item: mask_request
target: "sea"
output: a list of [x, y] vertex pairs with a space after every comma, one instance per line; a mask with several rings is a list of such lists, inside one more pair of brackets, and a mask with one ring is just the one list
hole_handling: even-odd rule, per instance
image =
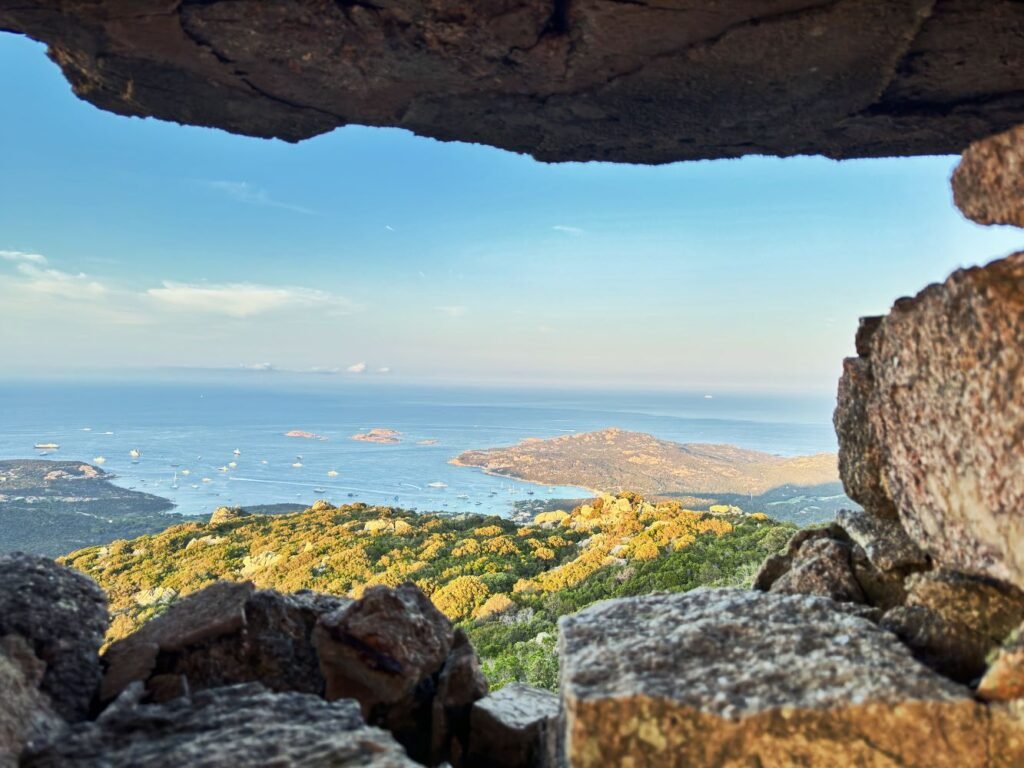
[[[448, 462], [462, 451], [512, 445], [526, 438], [545, 438], [612, 427], [649, 433], [659, 438], [681, 442], [725, 443], [787, 456], [837, 450], [831, 419], [834, 399], [828, 396], [669, 391], [650, 392], [418, 385], [383, 380], [357, 381], [336, 376], [239, 374], [206, 380], [92, 379], [80, 380], [0, 381], [0, 459], [42, 458], [86, 462], [102, 467], [117, 485], [169, 498], [180, 515], [206, 515], [219, 506], [310, 504], [321, 497], [337, 504], [358, 501], [420, 510], [511, 515], [517, 502], [585, 498], [592, 494], [582, 488], [537, 485], [495, 476]], [[375, 428], [397, 430], [401, 441], [392, 445], [355, 441], [351, 436]], [[286, 437], [293, 430], [312, 433], [326, 439]], [[41, 443], [58, 443], [59, 449], [46, 452], [32, 448]]]

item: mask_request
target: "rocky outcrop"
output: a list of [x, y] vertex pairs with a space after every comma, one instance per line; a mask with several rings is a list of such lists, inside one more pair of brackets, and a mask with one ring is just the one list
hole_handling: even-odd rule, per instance
[[865, 474], [877, 479], [873, 494], [861, 494], [856, 472], [843, 472], [848, 491], [875, 517], [888, 517], [887, 502], [876, 499], [879, 492], [890, 499], [909, 538], [943, 568], [1024, 587], [1024, 513], [1024, 451], [1019, 450], [1024, 421], [1024, 388], [1020, 387], [1024, 340], [1024, 254], [1017, 254], [984, 267], [957, 271], [945, 283], [924, 289], [916, 298], [898, 300], [891, 314], [882, 319], [861, 348], [859, 357], [846, 363], [836, 415], [841, 458], [846, 452], [848, 466], [857, 466], [857, 456], [863, 456]]
[[108, 622], [105, 594], [91, 579], [77, 572], [57, 565], [47, 558], [24, 554], [0, 555], [0, 636], [20, 637], [38, 660], [45, 666], [38, 687], [50, 700], [55, 711], [69, 721], [81, 720], [89, 713], [101, 675], [98, 654]]
[[300, 140], [349, 123], [400, 127], [439, 139], [478, 142], [526, 153], [547, 161], [586, 160], [651, 163], [761, 153], [779, 155], [822, 153], [836, 158], [959, 152], [972, 141], [1024, 121], [1024, 58], [1019, 45], [1024, 9], [1012, 0], [774, 0], [721, 3], [534, 0], [422, 3], [393, 0], [345, 2], [230, 0], [171, 3], [140, 0], [124, 5], [77, 0], [0, 0], [0, 27], [45, 41], [79, 97], [118, 114], [156, 117], [256, 136]]
[[965, 151], [952, 179], [955, 203], [966, 217], [980, 224], [1000, 224], [1024, 226], [1024, 126], [1018, 126], [1005, 132], [974, 143]]
[[981, 698], [991, 701], [1003, 701], [1024, 700], [1024, 635], [1019, 627], [1007, 640], [978, 684], [977, 695]]
[[560, 704], [559, 698], [552, 693], [519, 683], [512, 683], [475, 703], [472, 710], [471, 738], [466, 764], [468, 768], [553, 768], [557, 766], [557, 733]]
[[[791, 766], [882, 765], [936, 767], [1012, 765], [1024, 759], [1019, 739], [1015, 750], [1004, 740], [995, 759], [990, 746], [993, 730], [988, 711], [963, 688], [923, 667], [893, 635], [825, 598], [700, 589], [684, 594], [662, 594], [604, 602], [561, 620], [562, 697], [565, 714], [565, 752], [572, 766], [601, 766], [625, 763], [670, 766], [729, 765]], [[934, 741], [942, 733], [941, 749]]]
[[249, 513], [240, 508], [218, 507], [211, 515], [208, 522], [210, 526], [241, 519], [249, 516]]
[[94, 722], [83, 723], [47, 746], [25, 755], [21, 765], [32, 768], [83, 768], [100, 765], [111, 768], [202, 766], [206, 768], [233, 768], [247, 765], [302, 766], [306, 768], [353, 766], [380, 768], [400, 768], [416, 766], [386, 732], [364, 725], [357, 705], [351, 701], [328, 702], [308, 694], [272, 692], [257, 684], [245, 684], [204, 691], [163, 704], [142, 703], [142, 688], [136, 683]]

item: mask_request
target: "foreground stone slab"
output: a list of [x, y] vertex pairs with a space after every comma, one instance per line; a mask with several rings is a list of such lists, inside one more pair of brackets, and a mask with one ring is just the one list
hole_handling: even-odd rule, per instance
[[1019, 40], [1024, 8], [1009, 0], [731, 0], [727, 3], [677, 0], [601, 2], [597, 0], [409, 1], [228, 0], [170, 3], [160, 0], [131, 0], [122, 4], [89, 0], [0, 0], [0, 27], [45, 42], [79, 97], [118, 114], [155, 117], [257, 136], [300, 140], [349, 123], [399, 127], [440, 139], [485, 143], [552, 161], [591, 160], [650, 163], [751, 154], [826, 154], [833, 157], [958, 153], [972, 141], [1024, 121], [1024, 65]]
[[48, 558], [19, 553], [0, 556], [0, 635], [16, 635], [24, 639], [32, 652], [45, 666], [39, 686], [61, 716], [71, 721], [83, 719], [88, 713], [99, 684], [101, 672], [98, 654], [108, 622], [106, 595], [90, 578], [74, 570], [58, 565]]
[[472, 768], [555, 768], [553, 743], [557, 737], [555, 730], [558, 724], [559, 700], [554, 694], [522, 683], [512, 683], [475, 703], [472, 710], [469, 749], [465, 766]]
[[561, 621], [562, 695], [565, 719], [565, 751], [569, 765], [750, 766], [781, 768], [794, 765], [831, 767], [839, 765], [956, 768], [963, 766], [1011, 765], [1024, 759], [1024, 752], [1002, 752], [999, 762], [990, 760], [990, 719], [986, 707], [970, 698], [968, 690], [928, 670], [891, 634], [846, 611], [840, 604], [819, 597], [775, 595], [749, 591], [700, 589], [684, 594], [662, 594], [603, 602]]
[[[1024, 586], [1024, 450], [1020, 447], [1024, 426], [1024, 389], [1021, 378], [1024, 350], [1024, 252], [979, 268], [957, 271], [943, 284], [930, 286], [912, 299], [901, 299], [862, 345], [860, 357], [846, 365], [836, 415], [843, 478], [849, 489], [859, 455], [879, 487], [891, 496], [905, 532], [943, 568]], [[870, 503], [874, 495], [862, 502], [869, 513], [880, 514]]]
[[80, 724], [48, 746], [31, 752], [21, 763], [35, 768], [134, 768], [141, 765], [150, 768], [235, 768], [239, 766], [301, 766], [310, 768], [350, 766], [381, 768], [407, 768], [415, 765], [387, 733], [363, 724], [355, 701], [328, 702], [307, 694], [271, 692], [256, 683], [209, 690], [164, 704], [139, 704], [142, 690], [138, 684], [124, 694], [94, 722]]

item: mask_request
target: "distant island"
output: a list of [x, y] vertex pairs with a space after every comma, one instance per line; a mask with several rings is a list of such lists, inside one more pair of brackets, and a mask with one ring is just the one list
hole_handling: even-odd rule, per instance
[[351, 436], [351, 440], [384, 444], [393, 444], [401, 442], [401, 433], [393, 429], [379, 428], [374, 428], [364, 432], [357, 433]]
[[478, 468], [490, 474], [542, 484], [582, 487], [597, 492], [633, 491], [651, 497], [684, 499], [687, 504], [715, 503], [741, 505], [747, 512], [759, 509], [779, 518], [806, 521], [830, 519], [837, 508], [856, 506], [845, 495], [838, 478], [837, 457], [832, 452], [792, 458], [725, 445], [670, 442], [645, 434], [613, 428], [546, 439], [529, 438], [513, 446], [463, 452], [450, 461], [453, 465]]
[[285, 437], [315, 440], [324, 441], [328, 441], [327, 437], [306, 431], [298, 430], [292, 430], [285, 433]]
[[119, 487], [111, 482], [112, 475], [95, 466], [81, 462], [27, 459], [0, 461], [0, 552], [25, 551], [43, 555], [56, 556], [78, 548], [157, 532], [188, 519], [168, 512], [175, 505], [163, 497]]

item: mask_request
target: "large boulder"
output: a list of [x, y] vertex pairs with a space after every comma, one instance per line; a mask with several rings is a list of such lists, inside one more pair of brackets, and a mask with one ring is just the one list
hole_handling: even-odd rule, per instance
[[[1024, 388], [1021, 384], [1024, 340], [1024, 252], [982, 267], [957, 271], [945, 283], [928, 287], [914, 299], [901, 299], [866, 340], [856, 361], [848, 361], [841, 384], [836, 422], [846, 488], [875, 516], [887, 516], [886, 504], [876, 501], [875, 492], [891, 497], [905, 533], [941, 567], [1024, 587], [1024, 452], [1020, 443], [1024, 428]], [[858, 480], [860, 470], [872, 481]], [[857, 492], [870, 485], [873, 493]]]
[[352, 602], [346, 599], [306, 592], [285, 595], [269, 590], [256, 592], [250, 583], [218, 582], [171, 605], [165, 613], [141, 626], [135, 633], [114, 643], [103, 656], [105, 671], [102, 688], [102, 699], [109, 702], [134, 681], [142, 681], [153, 700], [165, 700], [193, 691], [256, 680], [273, 690], [323, 694], [325, 686], [311, 637], [318, 616]]
[[1024, 125], [1020, 125], [1000, 134], [977, 141], [965, 151], [952, 179], [955, 203], [966, 217], [981, 224], [1003, 224], [1024, 226]]
[[601, 766], [627, 763], [666, 766], [757, 765], [762, 767], [860, 765], [947, 768], [975, 765], [1017, 765], [1024, 759], [1019, 738], [1015, 748], [1004, 742], [995, 758], [991, 749], [992, 726], [986, 707], [971, 698], [968, 690], [938, 675], [917, 661], [894, 636], [829, 599], [732, 590], [699, 589], [685, 594], [661, 594], [603, 602], [561, 620], [562, 697], [564, 710], [566, 759], [574, 766]]
[[19, 553], [0, 555], [0, 636], [15, 635], [24, 639], [34, 655], [46, 666], [38, 689], [48, 696], [58, 714], [69, 721], [81, 720], [89, 714], [101, 677], [99, 651], [108, 623], [106, 595], [89, 577], [42, 557]]
[[520, 683], [511, 683], [475, 703], [472, 709], [469, 750], [466, 762], [467, 768], [554, 768], [558, 765], [553, 744], [556, 740], [560, 705], [558, 697], [552, 693]]
[[305, 768], [338, 768], [346, 766], [365, 768], [411, 768], [415, 765], [387, 733], [363, 724], [355, 701], [328, 702], [308, 694], [272, 692], [255, 683], [207, 690], [163, 704], [141, 704], [142, 688], [137, 684], [124, 693], [95, 722], [83, 723], [46, 746], [29, 752], [21, 763], [27, 768], [134, 768], [141, 765], [150, 768], [234, 768], [238, 766], [301, 766]]

